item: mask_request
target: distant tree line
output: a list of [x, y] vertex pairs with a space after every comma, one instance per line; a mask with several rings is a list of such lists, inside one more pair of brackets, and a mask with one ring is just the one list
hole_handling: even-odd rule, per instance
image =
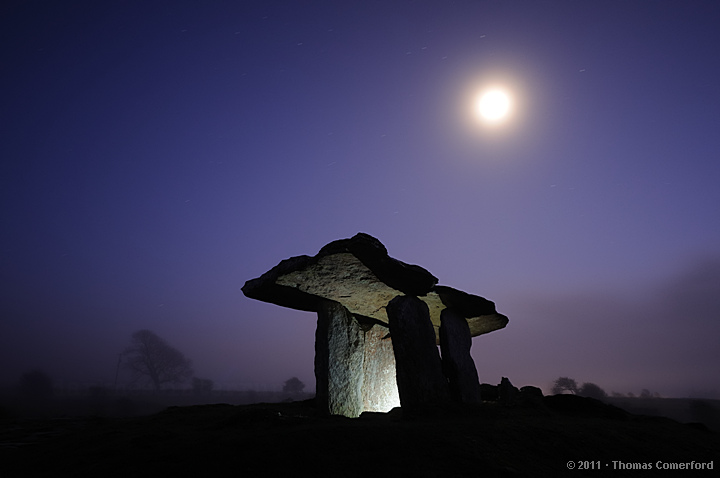
[[[594, 383], [590, 382], [586, 382], [579, 386], [575, 380], [569, 377], [560, 377], [554, 381], [551, 391], [552, 394], [557, 394], [570, 393], [585, 397], [594, 398], [600, 400], [608, 399], [608, 394], [601, 387]], [[642, 389], [638, 398], [659, 398], [661, 394], [651, 392], [647, 389]], [[612, 391], [610, 395], [614, 398], [626, 397], [633, 398], [637, 396], [631, 392], [624, 394]]]
[[640, 393], [636, 395], [632, 392], [628, 392], [624, 394], [614, 391], [610, 393], [613, 398], [621, 398], [625, 397], [630, 398], [641, 398], [645, 399], [652, 398], [661, 398], [661, 394], [658, 392], [652, 392], [647, 389], [642, 389]]
[[[215, 392], [215, 385], [212, 380], [195, 376], [191, 361], [181, 352], [169, 344], [151, 330], [144, 329], [134, 332], [131, 336], [131, 343], [120, 355], [117, 371], [123, 366], [131, 373], [131, 385], [140, 385], [139, 392], [147, 387], [155, 393], [178, 392], [187, 391], [201, 401], [211, 396], [226, 392], [246, 393], [238, 391]], [[43, 370], [35, 369], [22, 374], [14, 387], [13, 393], [23, 404], [33, 407], [46, 407], [52, 403], [67, 397], [68, 388], [59, 388], [57, 395], [55, 385], [50, 375]], [[117, 388], [117, 372], [114, 386], [110, 387], [94, 385], [85, 389], [76, 389], [83, 396], [99, 399], [104, 397], [117, 396], [120, 392]], [[305, 384], [295, 376], [283, 382], [282, 393], [290, 395], [304, 395]], [[267, 400], [272, 400], [276, 392], [259, 392], [255, 390], [246, 391], [251, 404], [254, 396]], [[170, 388], [190, 381], [190, 387], [182, 389]]]
[[[213, 391], [214, 385], [212, 380], [195, 377], [191, 361], [185, 357], [183, 353], [170, 345], [152, 331], [144, 329], [134, 332], [131, 337], [131, 344], [123, 353], [125, 366], [132, 374], [134, 383], [143, 383], [151, 385], [158, 392], [163, 386], [180, 384], [192, 379], [192, 390], [199, 395], [207, 394]], [[302, 393], [306, 385], [295, 376], [285, 381], [282, 392], [291, 393]]]

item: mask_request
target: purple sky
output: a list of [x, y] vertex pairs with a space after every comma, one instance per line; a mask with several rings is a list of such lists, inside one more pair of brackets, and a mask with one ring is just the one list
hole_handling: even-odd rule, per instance
[[[32, 1], [5, 1], [0, 9], [1, 126], [0, 159], [0, 341], [0, 384], [16, 380], [23, 371], [41, 367], [60, 382], [113, 382], [117, 358], [136, 329], [150, 328], [193, 360], [197, 375], [227, 386], [275, 387], [295, 375], [313, 389], [314, 315], [246, 299], [239, 288], [289, 256], [315, 253], [326, 243], [363, 231], [380, 239], [394, 258], [426, 267], [444, 284], [491, 299], [511, 321], [506, 329], [473, 339], [473, 352], [482, 382], [497, 383], [505, 375], [516, 385], [548, 387], [558, 375], [596, 383], [608, 391], [638, 393], [643, 387], [667, 396], [720, 396], [720, 35], [718, 2], [364, 1], [360, 2]], [[516, 93], [516, 114], [505, 127], [490, 129], [468, 115], [471, 97], [489, 82], [502, 82]]]

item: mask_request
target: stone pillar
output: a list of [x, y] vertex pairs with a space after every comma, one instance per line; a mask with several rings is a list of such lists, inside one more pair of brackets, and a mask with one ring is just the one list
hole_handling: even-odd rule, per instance
[[448, 308], [441, 311], [441, 325], [439, 331], [443, 371], [448, 380], [450, 394], [453, 400], [462, 403], [481, 403], [480, 385], [476, 368], [470, 353], [472, 342], [469, 326], [465, 318], [453, 310]]
[[502, 377], [501, 382], [498, 387], [499, 402], [506, 404], [513, 404], [516, 400], [520, 391], [515, 387], [514, 387], [507, 377]]
[[442, 372], [442, 367], [436, 344], [435, 332], [430, 319], [428, 305], [416, 297], [410, 296], [398, 296], [389, 302], [386, 308], [393, 344], [396, 366], [397, 383], [402, 409], [412, 412], [430, 405], [442, 404], [449, 401], [449, 394], [447, 382]]
[[357, 417], [363, 412], [362, 389], [363, 385], [364, 333], [360, 325], [350, 312], [337, 301], [325, 301], [319, 309], [315, 349], [316, 401], [319, 410], [334, 415], [341, 415], [349, 417]]
[[400, 405], [397, 385], [395, 360], [392, 341], [389, 336], [389, 329], [382, 325], [376, 324], [365, 333], [363, 394], [363, 411], [380, 412], [387, 412], [393, 408]]

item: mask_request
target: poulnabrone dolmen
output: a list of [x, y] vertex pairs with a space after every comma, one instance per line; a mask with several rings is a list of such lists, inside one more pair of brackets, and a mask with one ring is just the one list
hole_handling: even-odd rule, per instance
[[[506, 327], [509, 318], [496, 312], [494, 302], [445, 286], [437, 285], [438, 279], [422, 267], [405, 263], [390, 257], [382, 243], [370, 235], [360, 233], [349, 239], [337, 240], [326, 245], [313, 257], [303, 255], [284, 260], [260, 277], [246, 282], [242, 290], [247, 297], [299, 310], [316, 312], [318, 317], [315, 348], [316, 402], [321, 410], [330, 414], [356, 417], [365, 411], [387, 411], [399, 403], [404, 411], [413, 411], [451, 402], [476, 403], [480, 401], [480, 387], [477, 373], [470, 351], [473, 337]], [[436, 344], [440, 344], [441, 360]]]

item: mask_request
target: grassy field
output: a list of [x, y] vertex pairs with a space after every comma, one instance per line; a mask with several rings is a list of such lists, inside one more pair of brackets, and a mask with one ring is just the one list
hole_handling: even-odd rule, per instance
[[[440, 409], [409, 418], [399, 408], [387, 413], [364, 413], [360, 418], [328, 417], [318, 413], [312, 400], [271, 404], [237, 405], [205, 405], [172, 407], [151, 416], [122, 418], [100, 417], [52, 419], [4, 419], [0, 426], [0, 477], [48, 476], [285, 476], [303, 474], [325, 477], [410, 476], [415, 477], [618, 476], [622, 466], [651, 466], [651, 470], [632, 470], [632, 476], [657, 476], [657, 466], [691, 462], [709, 464], [720, 457], [720, 435], [702, 426], [682, 424], [666, 418], [633, 415], [598, 401], [569, 395], [544, 397], [531, 403], [508, 405], [491, 402], [463, 409]], [[712, 476], [713, 471], [705, 471], [703, 476]]]

